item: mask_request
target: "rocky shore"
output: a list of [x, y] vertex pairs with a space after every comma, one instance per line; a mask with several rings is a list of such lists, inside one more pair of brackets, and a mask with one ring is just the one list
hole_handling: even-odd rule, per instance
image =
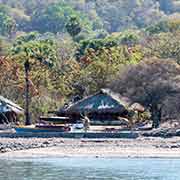
[[16, 151], [29, 149], [40, 148], [50, 147], [54, 147], [58, 145], [60, 145], [64, 143], [64, 140], [59, 138], [0, 138], [0, 153], [3, 153], [12, 151]]

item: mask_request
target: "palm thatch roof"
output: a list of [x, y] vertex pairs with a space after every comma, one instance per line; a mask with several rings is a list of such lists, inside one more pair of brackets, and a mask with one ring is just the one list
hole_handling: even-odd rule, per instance
[[2, 96], [0, 96], [0, 113], [13, 112], [15, 112], [17, 114], [23, 114], [24, 112], [24, 110], [18, 105], [7, 99]]
[[102, 89], [97, 93], [87, 97], [75, 103], [61, 109], [60, 109], [59, 113], [72, 114], [77, 114], [96, 113], [116, 113], [120, 114], [126, 111], [126, 107], [127, 103], [123, 100], [123, 98], [118, 95], [120, 94], [115, 94], [115, 93], [108, 89]]

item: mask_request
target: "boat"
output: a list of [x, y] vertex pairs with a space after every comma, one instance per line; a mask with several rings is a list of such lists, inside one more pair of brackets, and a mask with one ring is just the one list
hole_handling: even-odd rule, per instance
[[15, 127], [16, 132], [19, 133], [32, 133], [37, 132], [35, 133], [50, 132], [69, 132], [71, 129], [69, 124], [68, 123], [69, 118], [65, 117], [58, 117], [52, 116], [54, 117], [40, 117], [39, 119], [39, 123], [35, 124], [36, 125], [26, 126], [19, 126]]
[[16, 134], [17, 133], [39, 133], [54, 132], [68, 132], [70, 131], [70, 127], [66, 125], [47, 125], [41, 124], [37, 124], [34, 126], [21, 126], [15, 127]]
[[39, 120], [42, 121], [49, 122], [47, 123], [59, 124], [63, 124], [68, 122], [69, 121], [69, 117], [62, 117], [54, 116], [48, 117], [44, 116], [40, 116]]

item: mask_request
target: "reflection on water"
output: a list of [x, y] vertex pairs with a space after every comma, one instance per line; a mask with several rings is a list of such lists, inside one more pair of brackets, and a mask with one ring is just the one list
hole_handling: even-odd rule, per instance
[[106, 158], [105, 159], [97, 158], [60, 158], [52, 159], [44, 158], [42, 159], [21, 159], [1, 160], [0, 167], [0, 180], [176, 180], [180, 179], [180, 159], [130, 159], [114, 158], [110, 159]]

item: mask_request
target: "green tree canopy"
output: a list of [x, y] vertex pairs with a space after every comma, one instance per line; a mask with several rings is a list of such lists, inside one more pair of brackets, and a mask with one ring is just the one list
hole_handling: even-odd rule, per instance
[[6, 36], [11, 35], [14, 31], [16, 27], [16, 23], [14, 19], [12, 19], [14, 18], [10, 16], [9, 13], [10, 8], [6, 7], [8, 6], [0, 5], [0, 31], [1, 35]]
[[78, 18], [79, 17], [73, 16], [72, 15], [69, 19], [69, 20], [65, 26], [67, 30], [68, 33], [73, 37], [74, 37], [80, 33], [81, 32], [81, 28], [80, 21]]
[[[32, 27], [36, 29], [38, 31], [42, 33], [47, 32], [51, 32], [55, 33], [60, 32], [64, 32], [65, 30], [65, 25], [67, 24], [70, 17], [76, 17], [80, 19], [78, 20], [82, 25], [85, 28], [89, 30], [93, 29], [91, 24], [85, 16], [79, 12], [74, 10], [72, 7], [64, 3], [58, 3], [56, 4], [52, 4], [45, 8], [46, 9], [39, 10], [39, 9], [33, 14], [32, 21]], [[73, 25], [76, 25], [73, 23], [77, 23], [77, 22], [73, 21], [78, 19], [71, 19]]]
[[31, 60], [33, 64], [33, 62], [38, 61], [44, 64], [50, 65], [51, 66], [55, 64], [57, 60], [56, 51], [56, 45], [54, 41], [52, 39], [44, 38], [40, 36], [38, 36], [38, 33], [34, 32], [33, 32], [26, 35], [18, 37], [14, 43], [12, 48], [11, 49], [11, 53], [14, 57], [18, 57], [23, 60], [29, 58], [27, 59]]

